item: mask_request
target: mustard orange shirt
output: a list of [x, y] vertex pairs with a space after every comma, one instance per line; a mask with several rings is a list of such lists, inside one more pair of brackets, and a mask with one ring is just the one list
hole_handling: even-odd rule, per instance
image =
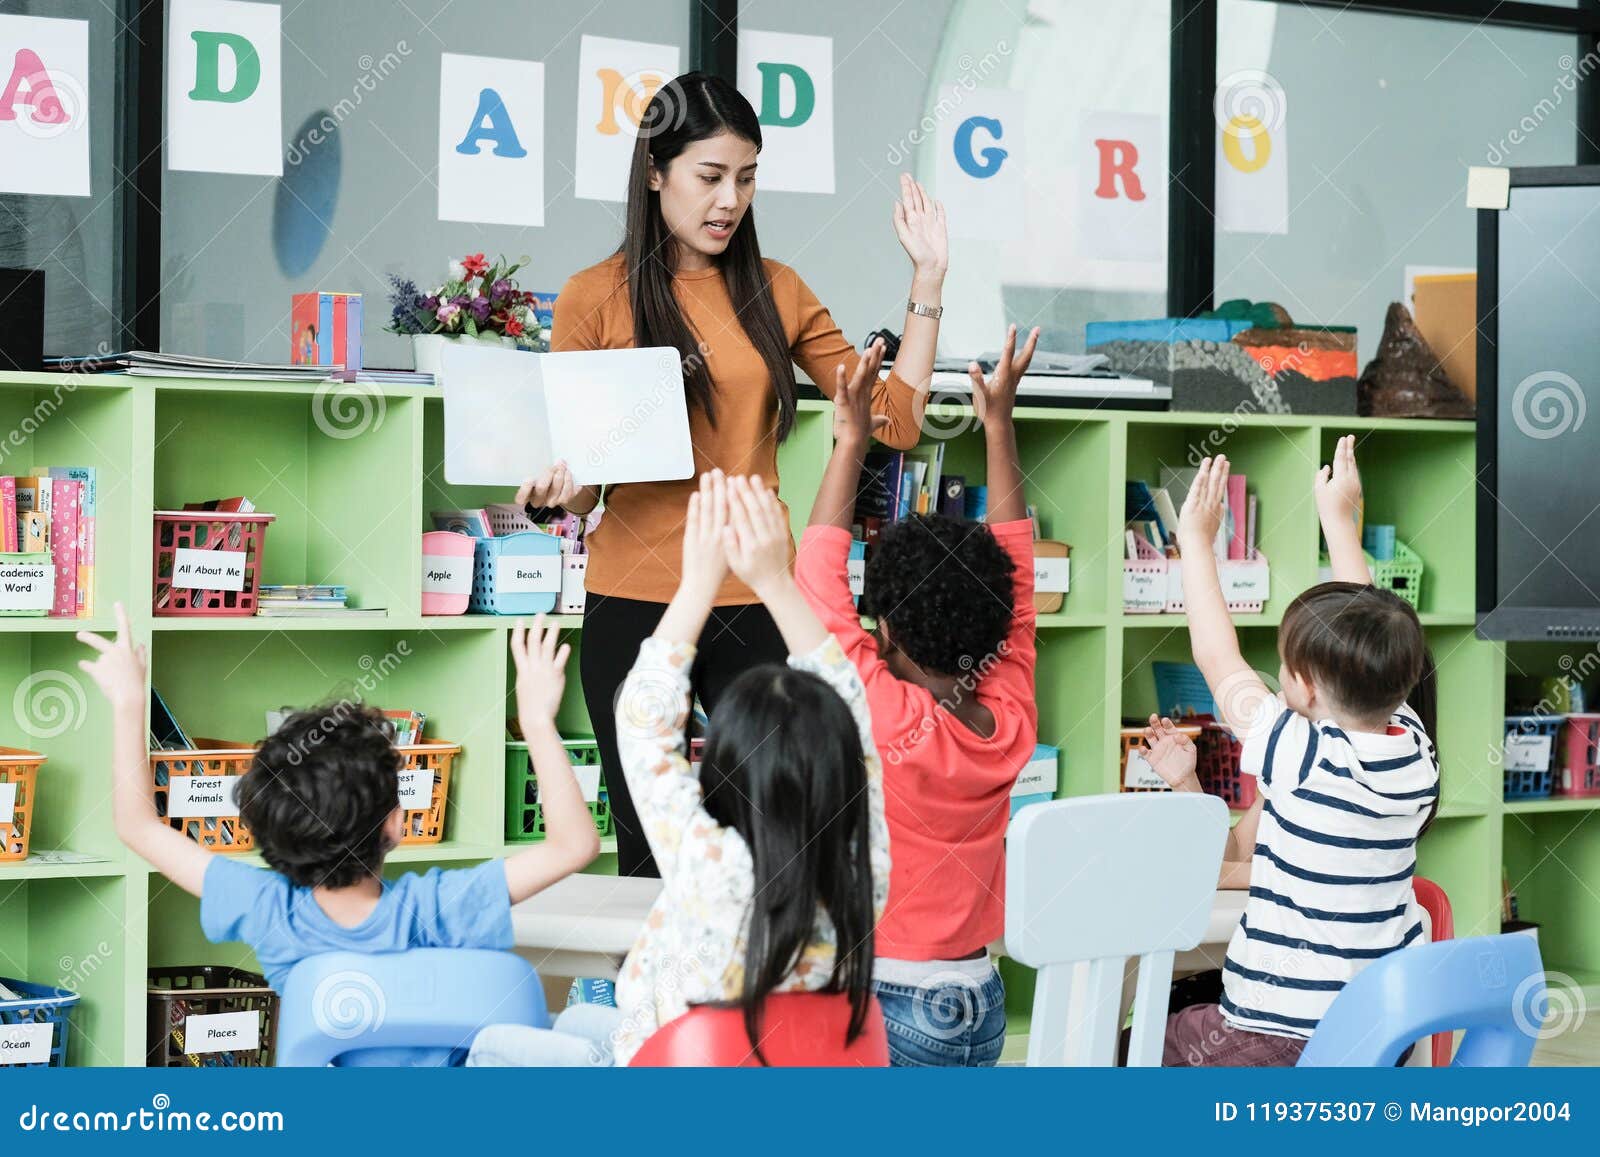
[[[674, 288], [686, 321], [698, 338], [715, 391], [716, 425], [691, 404], [689, 416], [696, 478], [676, 481], [619, 484], [605, 489], [605, 514], [590, 539], [585, 589], [595, 594], [666, 603], [677, 589], [681, 567], [682, 529], [689, 495], [698, 487], [698, 475], [717, 467], [730, 474], [758, 474], [769, 488], [777, 489], [777, 395], [765, 362], [746, 334], [718, 267], [677, 274]], [[556, 351], [634, 348], [633, 318], [622, 256], [618, 254], [569, 278], [555, 305], [551, 348]], [[852, 373], [859, 357], [821, 303], [793, 269], [769, 259], [764, 265], [794, 361], [827, 397], [833, 393], [837, 365]], [[873, 410], [891, 419], [878, 440], [898, 449], [912, 448], [921, 436], [913, 415], [914, 389], [892, 372], [874, 389]], [[729, 575], [715, 605], [740, 605], [758, 601], [746, 585]]]

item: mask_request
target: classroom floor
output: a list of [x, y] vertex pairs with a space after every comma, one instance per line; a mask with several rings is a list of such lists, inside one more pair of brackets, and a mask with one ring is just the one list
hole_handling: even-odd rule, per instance
[[1595, 1066], [1600, 1065], [1600, 984], [1580, 988], [1583, 1000], [1573, 1008], [1569, 1019], [1572, 1026], [1565, 1031], [1540, 1041], [1536, 1046], [1531, 1065], [1552, 1067]]

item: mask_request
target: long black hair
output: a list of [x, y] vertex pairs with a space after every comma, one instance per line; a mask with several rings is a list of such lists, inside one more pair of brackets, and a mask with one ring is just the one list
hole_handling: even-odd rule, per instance
[[712, 714], [700, 774], [706, 812], [721, 825], [739, 832], [753, 856], [754, 890], [749, 916], [743, 990], [738, 1002], [755, 1055], [765, 1064], [759, 1045], [762, 1011], [766, 997], [791, 973], [812, 936], [820, 908], [827, 912], [836, 934], [837, 952], [832, 975], [824, 991], [848, 993], [853, 1010], [845, 1043], [853, 1042], [864, 1029], [870, 1002], [874, 922], [868, 799], [862, 744], [852, 714], [837, 692], [818, 676], [784, 666], [764, 665], [747, 670], [730, 685]]
[[[636, 345], [676, 347], [683, 359], [685, 386], [690, 402], [715, 424], [715, 392], [697, 337], [683, 315], [672, 286], [678, 254], [660, 208], [660, 194], [649, 187], [651, 165], [661, 174], [690, 145], [727, 131], [761, 149], [762, 137], [758, 117], [746, 98], [729, 81], [704, 73], [691, 71], [660, 86], [643, 112], [629, 175], [625, 235], [619, 250], [625, 260]], [[777, 435], [780, 442], [787, 437], [795, 421], [795, 376], [789, 345], [760, 253], [752, 205], [745, 212], [719, 261], [720, 269], [739, 322], [766, 365], [776, 391], [779, 411]]]

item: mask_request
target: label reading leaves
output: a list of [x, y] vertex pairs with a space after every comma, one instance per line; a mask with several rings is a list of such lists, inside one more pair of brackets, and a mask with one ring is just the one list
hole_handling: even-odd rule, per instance
[[561, 555], [542, 555], [510, 556], [502, 555], [495, 562], [495, 592], [501, 594], [557, 593], [561, 590], [563, 568]]
[[245, 578], [246, 551], [201, 550], [178, 548], [175, 552], [171, 582], [172, 587], [236, 591], [243, 591]]
[[468, 556], [422, 555], [422, 593], [427, 594], [470, 594], [474, 559]]

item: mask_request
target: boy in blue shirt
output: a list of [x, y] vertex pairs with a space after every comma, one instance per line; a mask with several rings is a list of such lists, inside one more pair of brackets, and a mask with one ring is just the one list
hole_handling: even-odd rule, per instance
[[113, 705], [113, 815], [118, 838], [172, 882], [200, 898], [202, 931], [213, 942], [236, 940], [251, 945], [271, 987], [280, 992], [291, 968], [304, 957], [330, 951], [393, 952], [415, 947], [511, 948], [510, 907], [592, 862], [599, 849], [597, 833], [553, 721], [562, 696], [569, 646], [557, 646], [557, 628], [537, 619], [532, 634], [520, 624], [511, 633], [519, 717], [541, 789], [548, 831], [545, 841], [511, 857], [457, 870], [434, 869], [385, 882], [380, 873], [386, 856], [404, 834], [398, 782], [401, 760], [381, 712], [355, 703], [337, 702], [295, 714], [263, 742], [237, 788], [241, 817], [270, 868], [257, 868], [203, 848], [157, 814], [151, 789], [145, 731], [147, 649], [133, 646], [127, 615], [119, 602], [115, 643], [85, 630], [77, 634], [99, 657], [79, 662]]

